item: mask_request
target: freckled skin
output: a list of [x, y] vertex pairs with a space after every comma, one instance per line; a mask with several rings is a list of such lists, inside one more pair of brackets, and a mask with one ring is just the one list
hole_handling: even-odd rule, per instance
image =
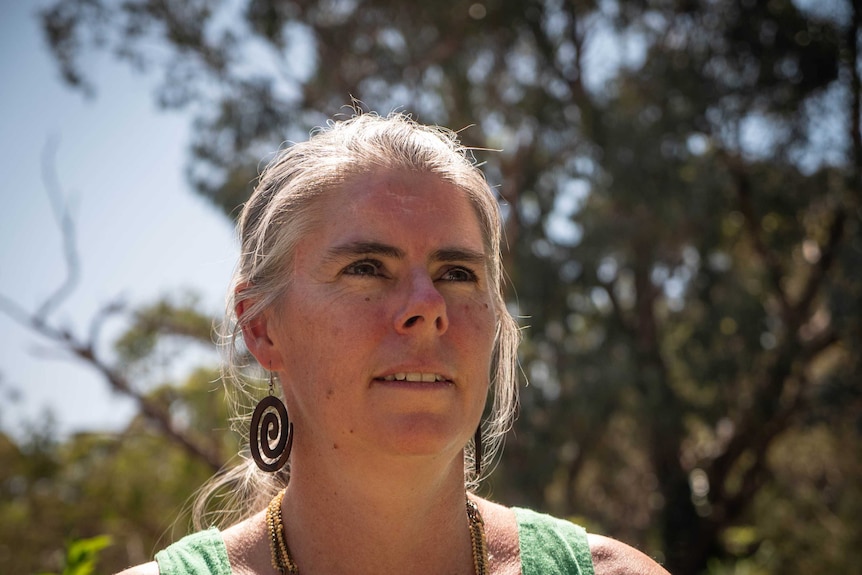
[[[272, 310], [268, 319], [274, 347], [273, 369], [279, 371], [297, 434], [292, 457], [298, 465], [304, 456], [335, 446], [345, 453], [374, 451], [387, 454], [444, 455], [460, 465], [458, 454], [473, 434], [482, 413], [487, 392], [496, 321], [485, 264], [441, 258], [439, 253], [485, 253], [480, 227], [472, 205], [462, 191], [432, 175], [383, 171], [346, 184], [321, 200], [320, 212], [326, 216], [298, 243], [294, 256], [294, 276], [282, 300]], [[380, 384], [379, 377], [407, 370], [442, 374], [452, 382], [421, 393]], [[392, 246], [400, 255], [333, 257], [334, 247], [365, 242]], [[377, 262], [372, 266], [362, 263], [363, 257]]]

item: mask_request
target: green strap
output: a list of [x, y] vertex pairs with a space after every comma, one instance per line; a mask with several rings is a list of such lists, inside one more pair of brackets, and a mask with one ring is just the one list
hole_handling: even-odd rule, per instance
[[583, 528], [570, 522], [522, 508], [514, 508], [519, 531], [520, 552], [522, 571], [522, 575], [594, 575], [592, 560], [586, 532]]
[[231, 575], [231, 569], [226, 548], [220, 531], [216, 528], [211, 528], [207, 530], [191, 534], [156, 554], [155, 558], [158, 563], [160, 575]]
[[[514, 508], [518, 527], [522, 575], [595, 575], [585, 529], [570, 522], [522, 508]], [[231, 570], [223, 537], [217, 528], [210, 529], [189, 535], [156, 554], [160, 575], [231, 575]]]

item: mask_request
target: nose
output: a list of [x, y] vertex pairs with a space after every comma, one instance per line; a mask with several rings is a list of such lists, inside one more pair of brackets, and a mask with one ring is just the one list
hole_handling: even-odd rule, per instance
[[398, 333], [405, 334], [432, 333], [442, 335], [448, 328], [447, 308], [445, 299], [435, 286], [433, 281], [424, 270], [413, 274], [404, 282], [406, 294], [403, 305], [396, 315], [395, 320], [395, 328]]

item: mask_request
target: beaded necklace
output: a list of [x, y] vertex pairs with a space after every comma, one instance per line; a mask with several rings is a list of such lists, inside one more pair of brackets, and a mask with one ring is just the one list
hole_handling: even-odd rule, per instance
[[[283, 575], [299, 575], [299, 570], [291, 556], [285, 539], [281, 508], [285, 490], [281, 489], [271, 501], [267, 509], [266, 520], [270, 538], [270, 545], [273, 567]], [[483, 520], [476, 504], [467, 498], [466, 505], [475, 575], [488, 575], [488, 552]]]

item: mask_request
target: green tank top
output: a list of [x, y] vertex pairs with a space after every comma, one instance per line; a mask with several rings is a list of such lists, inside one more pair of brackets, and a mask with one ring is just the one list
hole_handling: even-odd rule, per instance
[[[585, 529], [572, 523], [526, 509], [514, 508], [518, 528], [522, 575], [594, 575], [592, 560]], [[156, 554], [160, 575], [230, 575], [231, 571], [226, 548], [220, 532], [216, 527], [190, 535]]]

